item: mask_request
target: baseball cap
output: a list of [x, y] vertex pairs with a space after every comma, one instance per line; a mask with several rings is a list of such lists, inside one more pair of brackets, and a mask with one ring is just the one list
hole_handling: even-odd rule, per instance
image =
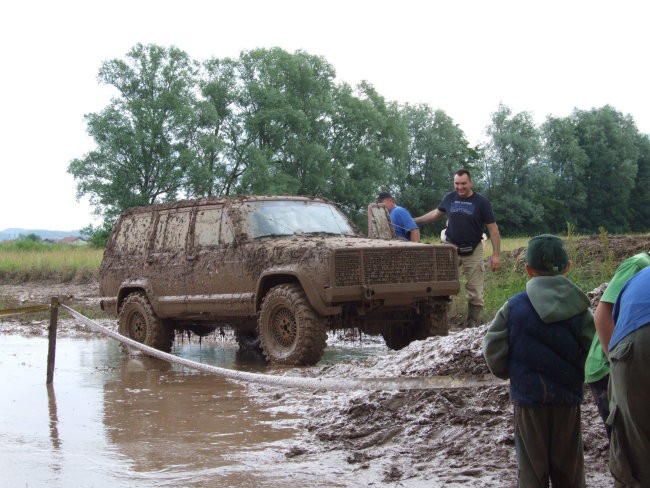
[[569, 257], [562, 239], [557, 236], [549, 234], [543, 234], [532, 238], [529, 242], [526, 253], [526, 263], [537, 271], [557, 273], [564, 271], [569, 263]]

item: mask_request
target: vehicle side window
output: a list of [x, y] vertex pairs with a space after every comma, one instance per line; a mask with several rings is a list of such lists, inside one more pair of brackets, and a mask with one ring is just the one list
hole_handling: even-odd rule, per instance
[[234, 234], [231, 223], [226, 214], [224, 214], [222, 221], [221, 230], [220, 235], [221, 243], [227, 245], [234, 243]]
[[156, 230], [156, 236], [154, 246], [154, 252], [173, 251], [177, 251], [184, 250], [190, 222], [190, 213], [189, 209], [183, 209], [160, 213]]
[[194, 237], [194, 247], [212, 247], [219, 245], [219, 238], [221, 231], [223, 207], [213, 207], [198, 210], [196, 214]]
[[146, 251], [148, 234], [151, 221], [151, 213], [143, 213], [124, 217], [121, 222], [119, 232], [115, 241], [115, 248], [118, 253], [135, 255], [142, 254]]

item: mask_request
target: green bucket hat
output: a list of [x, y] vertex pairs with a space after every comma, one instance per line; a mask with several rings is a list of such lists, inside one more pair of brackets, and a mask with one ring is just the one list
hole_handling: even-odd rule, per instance
[[543, 234], [533, 238], [529, 241], [526, 253], [526, 260], [527, 264], [537, 271], [544, 272], [559, 273], [565, 270], [569, 262], [569, 257], [563, 242], [558, 236], [547, 234]]

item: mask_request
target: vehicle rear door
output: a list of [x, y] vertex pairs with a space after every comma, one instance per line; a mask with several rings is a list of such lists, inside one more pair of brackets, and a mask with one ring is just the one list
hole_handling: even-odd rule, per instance
[[185, 314], [187, 302], [187, 275], [188, 271], [186, 253], [191, 214], [191, 207], [162, 210], [157, 213], [153, 243], [147, 258], [147, 278], [152, 290], [152, 300], [156, 301], [159, 315], [164, 316], [178, 317]]
[[193, 238], [188, 256], [190, 272], [188, 276], [188, 310], [191, 316], [203, 319], [247, 316], [252, 314], [254, 293], [250, 286], [244, 286], [243, 268], [240, 248], [236, 245], [232, 224], [222, 204], [199, 206], [195, 209]]

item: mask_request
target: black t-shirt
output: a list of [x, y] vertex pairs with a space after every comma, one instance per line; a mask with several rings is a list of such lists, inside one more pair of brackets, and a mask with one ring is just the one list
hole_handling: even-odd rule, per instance
[[448, 227], [446, 233], [447, 240], [452, 243], [460, 246], [464, 246], [468, 245], [475, 246], [481, 241], [484, 230], [484, 226], [495, 222], [494, 214], [490, 203], [488, 199], [475, 191], [469, 198], [461, 198], [455, 190], [445, 195], [437, 210], [447, 213], [448, 223]]

